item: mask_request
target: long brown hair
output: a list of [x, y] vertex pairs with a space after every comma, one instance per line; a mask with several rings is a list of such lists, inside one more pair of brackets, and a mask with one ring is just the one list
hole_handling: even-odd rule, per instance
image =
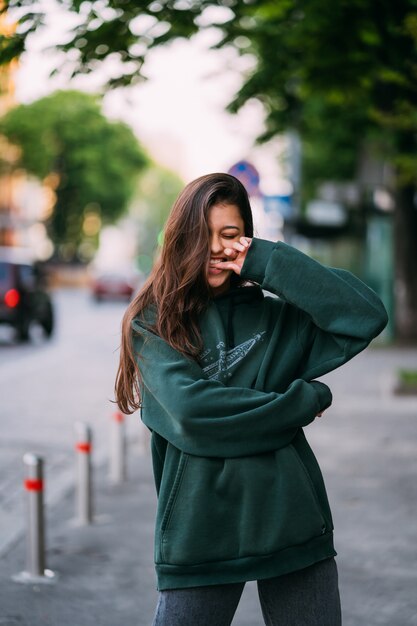
[[[140, 373], [132, 343], [132, 321], [151, 305], [156, 309], [155, 323], [151, 330], [162, 338], [175, 349], [191, 358], [196, 358], [202, 349], [202, 339], [197, 319], [207, 306], [210, 298], [210, 292], [206, 274], [206, 269], [210, 254], [208, 220], [209, 209], [215, 204], [223, 203], [236, 205], [244, 222], [245, 236], [253, 237], [253, 227], [252, 214], [247, 192], [241, 183], [233, 176], [221, 172], [200, 177], [187, 185], [177, 199], [172, 208], [165, 227], [163, 244], [160, 256], [144, 286], [129, 306], [123, 318], [120, 358], [115, 387], [116, 402], [124, 413], [129, 414], [139, 408], [141, 403], [140, 386]], [[234, 280], [239, 284], [238, 276], [233, 276]]]

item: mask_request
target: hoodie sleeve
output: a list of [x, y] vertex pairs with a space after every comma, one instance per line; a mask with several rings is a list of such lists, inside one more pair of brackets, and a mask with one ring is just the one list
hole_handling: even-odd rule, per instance
[[136, 319], [133, 323], [133, 342], [142, 379], [142, 418], [145, 424], [179, 449], [189, 454], [200, 456], [229, 458], [252, 455], [275, 450], [289, 444], [299, 429], [313, 421], [317, 414], [329, 406], [332, 399], [330, 389], [322, 383], [315, 381], [309, 383], [302, 380], [295, 380], [285, 393], [266, 393], [249, 388], [227, 387], [220, 382], [208, 379], [198, 364], [172, 348], [163, 340], [142, 326]]
[[326, 267], [294, 248], [282, 242], [275, 243], [254, 238], [247, 254], [241, 273], [243, 278], [255, 281], [264, 289], [276, 295], [298, 309], [298, 339], [302, 347], [304, 357], [299, 374], [300, 378], [307, 380], [318, 377], [340, 366], [365, 348], [386, 326], [388, 319], [386, 311], [379, 297], [360, 280], [348, 271]]

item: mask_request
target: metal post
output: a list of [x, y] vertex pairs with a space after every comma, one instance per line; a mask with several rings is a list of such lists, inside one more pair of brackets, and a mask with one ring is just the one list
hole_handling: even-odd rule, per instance
[[16, 582], [33, 583], [51, 582], [55, 576], [54, 572], [45, 568], [45, 553], [43, 491], [44, 493], [43, 468], [43, 459], [32, 453], [26, 453], [23, 458], [25, 469], [25, 476], [24, 485], [27, 496], [27, 534], [26, 557], [26, 570], [13, 577]]
[[92, 472], [91, 461], [92, 439], [92, 432], [89, 426], [81, 422], [75, 423], [76, 441], [76, 470], [77, 474], [76, 487], [76, 520], [79, 525], [90, 525], [93, 521], [92, 490]]
[[126, 444], [125, 421], [125, 417], [122, 413], [117, 411], [113, 415], [111, 430], [110, 455], [110, 479], [113, 484], [122, 484], [126, 479], [127, 474], [126, 469]]

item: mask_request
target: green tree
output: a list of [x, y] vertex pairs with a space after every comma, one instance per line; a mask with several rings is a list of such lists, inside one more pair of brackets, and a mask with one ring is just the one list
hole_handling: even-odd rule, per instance
[[[289, 129], [296, 129], [303, 140], [305, 173], [304, 178], [311, 190], [320, 180], [352, 178], [356, 172], [359, 154], [372, 151], [394, 171], [390, 189], [395, 199], [395, 238], [397, 331], [400, 339], [417, 341], [417, 212], [415, 206], [417, 159], [417, 1], [412, 0], [310, 0], [303, 2], [299, 0], [110, 0], [86, 3], [81, 0], [67, 0], [66, 5], [80, 16], [80, 22], [61, 50], [71, 51], [75, 72], [91, 72], [110, 55], [120, 60], [120, 74], [110, 79], [110, 85], [124, 85], [141, 79], [141, 68], [149, 49], [178, 37], [190, 37], [201, 28], [214, 24], [223, 32], [219, 47], [232, 45], [243, 54], [250, 53], [257, 58], [256, 68], [245, 80], [229, 109], [235, 112], [252, 97], [262, 101], [266, 111], [266, 129], [261, 141]], [[32, 11], [36, 3], [29, 0], [7, 0], [4, 7], [19, 7], [24, 21], [14, 38], [0, 38], [0, 55], [6, 61], [24, 49], [25, 35], [38, 27], [41, 17]]]
[[59, 252], [68, 257], [74, 257], [77, 249], [85, 236], [85, 231], [94, 233], [94, 215], [97, 224], [113, 222], [123, 214], [136, 188], [137, 175], [147, 163], [147, 158], [130, 128], [123, 123], [109, 121], [101, 111], [99, 99], [95, 96], [75, 91], [59, 91], [28, 105], [21, 105], [9, 111], [0, 121], [0, 132], [12, 143], [20, 148], [20, 158], [14, 163], [14, 167], [23, 169], [42, 179], [48, 177], [56, 180], [55, 190], [56, 203], [48, 225], [49, 233]]
[[305, 172], [310, 178], [309, 183], [332, 179], [352, 179], [357, 172], [360, 157], [365, 151], [376, 159], [390, 166], [392, 177], [388, 184], [395, 200], [396, 311], [398, 337], [404, 340], [417, 341], [417, 215], [415, 203], [417, 175], [417, 4], [412, 0], [400, 0], [394, 3], [387, 0], [343, 0], [333, 3], [326, 0], [316, 0], [308, 2], [255, 2], [243, 7], [241, 19], [231, 23], [221, 45], [244, 35], [251, 41], [250, 48], [258, 59], [257, 68], [244, 84], [230, 107], [235, 111], [253, 96], [263, 100], [267, 113], [265, 139], [289, 127], [297, 128], [304, 140]]
[[130, 213], [138, 222], [138, 248], [139, 252], [138, 263], [139, 269], [146, 274], [151, 270], [162, 236], [162, 231], [169, 212], [177, 197], [184, 186], [183, 180], [171, 171], [152, 163], [142, 174], [139, 179], [136, 193], [130, 208]]
[[291, 1], [275, 2], [259, 1], [237, 4], [239, 16], [226, 27], [221, 46], [245, 37], [258, 60], [257, 68], [246, 81], [229, 107], [234, 112], [252, 97], [259, 98], [264, 102], [267, 114], [264, 140], [288, 128], [295, 128], [300, 132], [304, 145], [304, 178], [311, 190], [319, 181], [353, 179], [357, 173], [361, 154], [372, 154], [374, 159], [389, 165], [392, 175], [388, 184], [395, 202], [394, 221], [397, 337], [405, 341], [417, 341], [417, 214], [415, 203], [417, 164], [417, 3], [413, 0], [360, 0], [332, 2], [325, 0], [313, 0], [303, 3]]

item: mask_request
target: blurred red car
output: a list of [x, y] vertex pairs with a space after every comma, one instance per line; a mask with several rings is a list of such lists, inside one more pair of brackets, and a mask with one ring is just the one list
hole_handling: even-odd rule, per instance
[[120, 274], [113, 273], [109, 273], [98, 276], [92, 280], [92, 291], [94, 299], [99, 302], [105, 299], [123, 299], [130, 300], [136, 288], [133, 280]]

